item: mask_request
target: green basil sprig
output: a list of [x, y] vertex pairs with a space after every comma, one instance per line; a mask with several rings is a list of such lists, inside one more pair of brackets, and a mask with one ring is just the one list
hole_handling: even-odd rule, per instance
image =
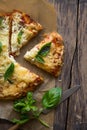
[[49, 52], [50, 50], [51, 42], [50, 42], [46, 44], [40, 49], [40, 52], [39, 50], [38, 55], [45, 57]]
[[8, 80], [9, 82], [9, 79], [12, 75], [14, 71], [14, 63], [11, 63], [9, 67], [7, 69], [4, 75], [4, 80]]
[[2, 51], [2, 42], [0, 42], [0, 54]]
[[58, 87], [54, 88], [53, 88], [48, 91], [43, 95], [42, 102], [43, 107], [47, 109], [50, 109], [56, 106], [60, 101], [62, 94], [62, 89]]
[[32, 110], [32, 111], [36, 111], [37, 109], [36, 105], [35, 107], [34, 105], [36, 101], [33, 99], [33, 95], [32, 92], [28, 92], [27, 95], [27, 97], [22, 99], [20, 99], [16, 102], [14, 102], [14, 107], [15, 111], [22, 113], [22, 114], [28, 112]]
[[[38, 108], [35, 103], [37, 102], [35, 101], [37, 100], [33, 99], [33, 94], [32, 92], [28, 92], [26, 97], [25, 97], [14, 102], [14, 106], [13, 106], [15, 111], [19, 112], [20, 118], [21, 119], [13, 119], [13, 122], [19, 124], [23, 124], [27, 122], [32, 119], [36, 119], [43, 125], [47, 127], [49, 127], [49, 125], [40, 118], [40, 114], [43, 113], [44, 109], [50, 109], [55, 107], [60, 101], [62, 95], [62, 91], [61, 88], [60, 88], [56, 87], [58, 88], [53, 88], [48, 91], [43, 95], [42, 99], [42, 103], [43, 107], [42, 108]], [[29, 116], [30, 111], [31, 113]]]
[[35, 58], [36, 61], [43, 64], [44, 63], [44, 59], [39, 55], [38, 54]]
[[21, 42], [22, 34], [23, 36], [23, 31], [21, 30], [18, 34], [18, 38], [17, 39], [19, 45]]
[[43, 64], [45, 62], [43, 58], [43, 57], [48, 56], [46, 55], [50, 52], [51, 42], [50, 42], [46, 44], [40, 49], [35, 58], [35, 60]]

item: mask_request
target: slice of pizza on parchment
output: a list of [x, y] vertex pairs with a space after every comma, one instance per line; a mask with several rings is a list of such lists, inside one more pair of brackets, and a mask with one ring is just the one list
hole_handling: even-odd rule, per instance
[[33, 48], [29, 51], [28, 50], [24, 56], [25, 59], [33, 64], [34, 64], [40, 68], [50, 73], [55, 76], [58, 76], [60, 74], [62, 65], [63, 65], [63, 55], [64, 49], [63, 40], [61, 36], [57, 33], [55, 32], [51, 32], [53, 33], [50, 33], [46, 35], [45, 36], [44, 40], [43, 40]]
[[12, 56], [10, 57], [6, 57], [6, 59], [5, 61], [2, 56], [2, 59], [0, 56], [0, 60], [2, 60], [2, 62], [0, 62], [0, 99], [15, 99], [21, 96], [23, 96], [29, 91], [34, 91], [41, 82], [42, 84], [43, 79], [39, 76], [32, 72], [26, 68], [23, 67], [15, 61], [13, 57]]
[[16, 55], [18, 55], [20, 52], [20, 48], [28, 42], [32, 37], [36, 36], [39, 31], [42, 30], [42, 26], [37, 22], [33, 20], [30, 16], [20, 11], [16, 10], [14, 10], [11, 15], [11, 24], [12, 28], [11, 33], [11, 42], [10, 40], [11, 44], [11, 54]]

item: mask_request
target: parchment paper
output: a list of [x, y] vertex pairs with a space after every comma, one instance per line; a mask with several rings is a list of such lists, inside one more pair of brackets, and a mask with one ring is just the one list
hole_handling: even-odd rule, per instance
[[[38, 104], [40, 103], [40, 99], [41, 99], [43, 93], [47, 90], [55, 86], [55, 78], [42, 70], [32, 65], [25, 61], [23, 57], [26, 51], [29, 50], [42, 39], [42, 35], [45, 33], [49, 32], [56, 31], [57, 27], [56, 22], [56, 13], [52, 5], [51, 5], [44, 0], [0, 0], [0, 12], [9, 12], [13, 10], [13, 9], [17, 9], [22, 11], [30, 15], [33, 19], [37, 21], [41, 24], [42, 24], [44, 29], [43, 31], [39, 33], [39, 35], [32, 39], [26, 46], [21, 49], [21, 55], [15, 58], [19, 63], [37, 74], [38, 74], [44, 77], [44, 83], [36, 90], [35, 95], [36, 99], [38, 100]], [[17, 114], [13, 111], [12, 104], [14, 102], [10, 101], [0, 101], [0, 118], [3, 118], [11, 120], [12, 119], [15, 117], [17, 117]], [[46, 128], [39, 123], [38, 121], [34, 120], [24, 125], [25, 130], [48, 130], [48, 128]], [[49, 130], [53, 130], [53, 125], [54, 113], [53, 111], [47, 115], [43, 115], [41, 118], [47, 122], [50, 126]]]

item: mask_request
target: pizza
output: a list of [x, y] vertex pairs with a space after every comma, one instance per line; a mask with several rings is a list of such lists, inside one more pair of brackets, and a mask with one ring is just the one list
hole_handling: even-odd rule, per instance
[[11, 54], [18, 55], [20, 52], [20, 48], [26, 44], [32, 37], [36, 36], [37, 33], [41, 30], [42, 30], [42, 26], [37, 22], [36, 23], [33, 19], [32, 20], [30, 16], [20, 11], [16, 10], [14, 10], [11, 15], [11, 27], [12, 25], [11, 32]]
[[42, 77], [39, 76], [34, 73], [33, 73], [29, 70], [23, 67], [15, 61], [13, 57], [12, 56], [10, 57], [6, 57], [6, 61], [3, 57], [1, 60], [1, 56], [0, 59], [1, 61], [3, 58], [3, 62], [0, 62], [0, 99], [15, 99], [21, 97], [19, 96], [23, 96], [29, 91], [34, 91], [40, 83], [42, 83], [43, 80]]
[[52, 75], [57, 76], [60, 74], [62, 65], [63, 65], [63, 59], [64, 49], [63, 40], [61, 36], [56, 32], [51, 32], [53, 33], [46, 34], [44, 38], [40, 43], [36, 45], [29, 51], [28, 50], [24, 56], [25, 59], [31, 63], [44, 70], [52, 74]]
[[[15, 48], [13, 42], [11, 34], [11, 28], [13, 28], [13, 25], [11, 23], [11, 18], [13, 14], [14, 13], [8, 13], [10, 14], [5, 13], [7, 14], [0, 14], [0, 99], [15, 99], [21, 96], [23, 96], [29, 91], [34, 91], [37, 87], [39, 84], [43, 82], [43, 78], [36, 74], [32, 72], [15, 61], [14, 57], [11, 55], [10, 50], [13, 48]], [[27, 39], [20, 43], [20, 44], [24, 45], [24, 42], [30, 39], [27, 37], [29, 39]], [[28, 30], [26, 29], [25, 29], [26, 31]], [[35, 34], [36, 35], [37, 31]], [[17, 32], [16, 34], [18, 35]], [[33, 38], [33, 33], [32, 36]], [[25, 35], [27, 35], [26, 33]], [[17, 51], [16, 49], [15, 51]], [[20, 17], [19, 18], [20, 20]], [[12, 52], [13, 54], [13, 51]]]

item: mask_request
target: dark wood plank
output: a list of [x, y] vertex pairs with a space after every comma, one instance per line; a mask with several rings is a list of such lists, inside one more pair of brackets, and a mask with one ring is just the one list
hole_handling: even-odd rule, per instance
[[[65, 52], [64, 65], [61, 76], [57, 79], [56, 80], [56, 86], [60, 86], [65, 90], [69, 88], [71, 84], [71, 73], [73, 57], [75, 51], [76, 43], [76, 38], [77, 32], [76, 34], [77, 27], [76, 29], [77, 21], [77, 0], [48, 0], [53, 3], [54, 3], [54, 5], [56, 9], [57, 13], [57, 17], [58, 31], [63, 37], [64, 41], [65, 48]], [[55, 117], [54, 126], [54, 130], [64, 130], [66, 129], [67, 115], [68, 103], [67, 101], [65, 102], [59, 106], [56, 110]]]
[[[78, 17], [78, 31], [77, 44], [77, 48], [74, 60], [72, 74], [72, 80], [71, 87], [73, 87], [73, 85], [78, 83], [80, 79], [81, 89], [82, 90], [80, 90], [70, 98], [69, 103], [69, 109], [67, 125], [67, 130], [87, 130], [87, 0], [79, 0]], [[79, 76], [78, 74], [79, 72]]]

